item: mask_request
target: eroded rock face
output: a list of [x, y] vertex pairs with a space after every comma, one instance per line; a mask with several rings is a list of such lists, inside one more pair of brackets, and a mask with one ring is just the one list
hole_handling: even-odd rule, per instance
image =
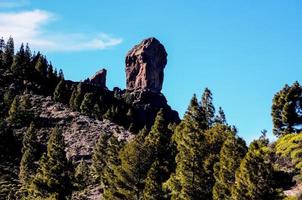
[[100, 87], [105, 88], [106, 86], [106, 79], [107, 71], [106, 69], [102, 69], [97, 72], [96, 73], [96, 74], [89, 79], [90, 81], [90, 83], [100, 86]]
[[167, 62], [167, 54], [163, 45], [155, 38], [149, 38], [144, 40], [139, 44], [135, 46], [127, 53], [126, 58], [126, 78], [127, 82], [126, 82], [128, 90], [144, 90], [146, 89], [156, 93], [160, 93], [161, 92], [164, 76], [164, 69]]

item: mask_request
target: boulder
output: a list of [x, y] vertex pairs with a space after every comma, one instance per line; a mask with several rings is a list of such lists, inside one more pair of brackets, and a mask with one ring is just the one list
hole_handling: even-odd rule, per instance
[[160, 93], [161, 92], [164, 76], [164, 69], [167, 63], [167, 54], [163, 45], [155, 38], [149, 38], [144, 40], [139, 44], [135, 46], [127, 53], [125, 62], [126, 66], [126, 80], [127, 90], [149, 90], [156, 93]]

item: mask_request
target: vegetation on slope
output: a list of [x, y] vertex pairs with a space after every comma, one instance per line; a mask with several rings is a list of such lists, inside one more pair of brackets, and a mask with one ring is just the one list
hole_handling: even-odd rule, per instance
[[[211, 91], [207, 87], [199, 100], [194, 94], [184, 117], [180, 122], [174, 111], [168, 106], [164, 96], [148, 92], [134, 93], [116, 88], [112, 91], [105, 88], [101, 88], [86, 81], [77, 83], [65, 80], [62, 71], [57, 72], [41, 53], [32, 54], [28, 45], [22, 45], [15, 55], [13, 39], [11, 37], [6, 43], [1, 39], [0, 46], [0, 194], [0, 199], [91, 199], [95, 198], [110, 199], [154, 199], [215, 200], [222, 199], [239, 200], [250, 199], [254, 200], [281, 199], [285, 198], [284, 191], [294, 184], [300, 184], [302, 164], [301, 151], [301, 105], [302, 91], [298, 82], [290, 86], [286, 85], [273, 99], [272, 112], [275, 133], [280, 139], [271, 145], [264, 134], [247, 147], [243, 139], [238, 136], [235, 127], [227, 124], [226, 116], [220, 107], [216, 112]], [[88, 147], [89, 155], [68, 155], [64, 133], [67, 121], [36, 115], [36, 95], [43, 96], [42, 101], [48, 98], [58, 102], [66, 112], [82, 113], [90, 123], [99, 123], [101, 119], [117, 123], [137, 135], [133, 139], [119, 138], [114, 132], [100, 131], [98, 139], [93, 146]], [[78, 131], [72, 141], [84, 139], [79, 129], [72, 129]], [[290, 200], [299, 197], [285, 197]], [[80, 151], [84, 147], [74, 148]]]

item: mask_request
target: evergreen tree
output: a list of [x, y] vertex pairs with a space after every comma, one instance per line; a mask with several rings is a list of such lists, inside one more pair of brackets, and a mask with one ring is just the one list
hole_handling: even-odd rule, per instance
[[200, 106], [197, 100], [195, 94], [191, 101], [187, 111], [182, 121], [177, 127], [174, 134], [173, 138], [177, 145], [178, 153], [176, 157], [176, 164], [177, 164], [175, 172], [171, 176], [169, 180], [164, 184], [165, 188], [169, 189], [171, 193], [171, 199], [211, 199], [211, 195], [210, 197], [207, 190], [206, 179], [207, 179], [206, 174], [203, 168], [203, 162], [206, 156], [206, 151], [205, 138], [203, 132], [207, 124], [204, 116]]
[[0, 40], [0, 73], [1, 73], [5, 72], [3, 71], [6, 70], [6, 66], [4, 64], [3, 59], [3, 55], [5, 47], [5, 42], [3, 38], [3, 36]]
[[296, 82], [291, 86], [285, 85], [285, 87], [275, 95], [273, 99], [272, 112], [271, 114], [273, 118], [273, 124], [274, 126], [273, 131], [276, 136], [281, 136], [290, 133], [298, 133], [302, 131], [301, 127], [302, 123], [302, 88], [298, 82]]
[[[0, 42], [0, 56], [2, 56], [3, 52], [4, 54], [5, 48], [5, 42], [3, 38], [4, 37], [1, 37]], [[1, 59], [2, 59], [3, 58], [1, 58]]]
[[34, 69], [31, 64], [32, 54], [28, 44], [27, 42], [25, 49], [24, 63], [24, 67], [23, 72], [25, 76], [25, 78], [30, 79], [32, 78], [34, 71]]
[[47, 71], [46, 78], [48, 79], [48, 83], [52, 91], [53, 91], [57, 84], [57, 77], [54, 73], [54, 71], [52, 63], [50, 62], [47, 66]]
[[8, 123], [18, 127], [19, 126], [22, 124], [22, 121], [19, 110], [19, 96], [15, 96], [15, 97], [11, 105], [9, 110], [8, 115], [7, 121]]
[[93, 112], [92, 112], [94, 117], [97, 119], [101, 119], [102, 117], [102, 110], [98, 102], [96, 102], [93, 107]]
[[46, 80], [45, 79], [47, 75], [48, 62], [47, 61], [45, 57], [39, 53], [35, 56], [37, 57], [33, 60], [36, 60], [35, 64], [34, 62], [36, 73], [37, 71], [38, 77], [38, 81], [42, 82]]
[[86, 93], [84, 96], [84, 98], [81, 104], [80, 109], [82, 113], [88, 115], [92, 115], [93, 110], [95, 103], [95, 95], [92, 93]]
[[27, 196], [27, 195], [26, 191], [28, 186], [29, 186], [37, 168], [35, 162], [38, 158], [37, 157], [37, 140], [36, 131], [33, 123], [32, 122], [30, 126], [28, 129], [23, 138], [23, 146], [22, 150], [23, 154], [21, 159], [19, 175], [19, 180], [21, 184], [21, 187], [17, 195], [20, 196]]
[[63, 199], [69, 194], [71, 187], [69, 176], [68, 162], [65, 153], [65, 145], [61, 129], [57, 127], [53, 129], [53, 130], [50, 136], [47, 146], [47, 154], [42, 156], [39, 163], [39, 167], [37, 173], [33, 179], [30, 190], [30, 195], [34, 198], [48, 198], [52, 197], [59, 200]]
[[125, 196], [124, 196], [119, 192], [118, 187], [116, 184], [116, 180], [120, 180], [116, 172], [120, 167], [121, 163], [119, 156], [118, 157], [119, 152], [123, 146], [124, 145], [122, 141], [117, 141], [119, 140], [115, 137], [111, 137], [108, 141], [107, 154], [106, 165], [103, 171], [103, 175], [102, 180], [104, 186], [104, 190], [103, 197], [105, 199], [111, 200], [112, 199], [125, 199]]
[[[176, 148], [171, 140], [172, 133], [168, 126], [167, 120], [165, 118], [165, 114], [162, 108], [157, 114], [154, 124], [151, 129], [150, 133], [148, 135], [145, 140], [145, 144], [147, 148], [147, 150], [151, 155], [150, 161], [153, 163], [150, 169], [146, 181], [147, 179], [146, 185], [144, 191], [144, 196], [150, 199], [166, 199], [168, 195], [163, 191], [162, 184], [169, 179], [170, 175], [175, 169], [175, 156]], [[154, 185], [158, 185], [155, 189]]]
[[22, 95], [20, 98], [20, 110], [25, 113], [22, 114], [25, 115], [26, 117], [30, 117], [28, 116], [31, 115], [30, 111], [29, 111], [31, 107], [31, 102], [29, 96], [30, 95]]
[[14, 74], [22, 77], [23, 78], [27, 79], [31, 77], [32, 77], [33, 70], [31, 67], [31, 52], [27, 43], [25, 50], [22, 42], [20, 49], [16, 54], [14, 58], [13, 62], [11, 66], [11, 69]]
[[52, 63], [50, 62], [47, 68], [47, 78], [51, 80], [52, 79], [54, 78], [54, 73]]
[[247, 149], [245, 142], [241, 139], [232, 134], [227, 139], [223, 144], [220, 153], [220, 159], [218, 164], [217, 162], [214, 169], [215, 177], [215, 184], [213, 188], [213, 200], [232, 200], [231, 195], [231, 189], [235, 181], [235, 172], [239, 166], [242, 159], [245, 156]]
[[289, 134], [279, 138], [276, 143], [275, 146], [275, 151], [276, 155], [282, 159], [288, 160], [294, 165], [296, 169], [300, 170], [300, 175], [302, 172], [302, 158], [301, 160], [302, 152], [302, 133], [297, 133], [299, 134]]
[[204, 110], [206, 120], [209, 127], [213, 124], [215, 115], [215, 108], [213, 104], [213, 99], [211, 91], [207, 88], [206, 87], [202, 96], [201, 107], [202, 105], [203, 112]]
[[72, 110], [77, 110], [77, 108], [75, 104], [75, 99], [77, 94], [77, 90], [76, 87], [73, 87], [71, 96], [69, 100], [69, 105]]
[[252, 142], [247, 153], [241, 162], [240, 166], [236, 172], [235, 177], [235, 183], [232, 189], [232, 200], [260, 200], [275, 199], [273, 200], [283, 199], [281, 191], [274, 186], [276, 186], [273, 174], [274, 174], [273, 166], [268, 159], [269, 150], [267, 146], [268, 144], [268, 140], [262, 136], [261, 138]]
[[[3, 97], [3, 99], [4, 107], [7, 108], [9, 108], [13, 101], [15, 97], [17, 92], [12, 88], [8, 88], [7, 92], [6, 90]], [[5, 112], [6, 111], [2, 112], [5, 113]]]
[[94, 180], [96, 182], [102, 183], [103, 182], [102, 179], [104, 171], [105, 165], [106, 167], [107, 155], [108, 143], [109, 139], [113, 136], [111, 134], [101, 133], [99, 138], [96, 144], [95, 145], [92, 156], [92, 162], [91, 173]]
[[215, 183], [214, 172], [214, 167], [217, 162], [219, 162], [220, 156], [220, 152], [224, 142], [228, 139], [227, 138], [235, 134], [231, 129], [230, 127], [219, 123], [218, 123], [216, 124], [215, 124], [209, 129], [204, 132], [205, 140], [205, 148], [204, 150], [207, 155], [204, 159], [202, 167], [203, 167], [204, 171], [206, 174], [207, 179], [206, 180], [206, 188], [205, 192], [206, 192], [208, 196], [212, 196], [212, 190]]
[[59, 72], [58, 77], [60, 80], [64, 80], [64, 74], [62, 69], [60, 69]]
[[17, 109], [18, 111], [17, 115], [19, 120], [20, 120], [20, 125], [29, 125], [31, 121], [32, 121], [34, 117], [33, 113], [30, 109], [31, 107], [31, 103], [28, 95], [22, 95], [19, 99], [19, 105]]
[[79, 187], [79, 189], [83, 189], [84, 188], [89, 184], [90, 180], [89, 168], [86, 162], [82, 159], [78, 165], [77, 166], [75, 172], [75, 178], [77, 183]]
[[147, 133], [147, 129], [143, 129], [136, 137], [136, 138], [129, 143], [124, 146], [119, 155], [121, 162], [121, 166], [116, 169], [115, 173], [117, 177], [113, 184], [117, 187], [116, 193], [120, 193], [120, 196], [124, 196], [127, 200], [128, 199], [138, 200], [142, 198], [144, 186], [144, 181], [146, 177], [148, 170], [150, 166], [150, 154], [145, 147], [144, 143], [144, 139]]
[[56, 87], [53, 95], [54, 100], [58, 102], [66, 103], [66, 99], [68, 98], [68, 93], [66, 84], [64, 80], [61, 80]]
[[76, 95], [74, 99], [73, 105], [72, 108], [76, 108], [76, 110], [80, 110], [81, 103], [82, 103], [85, 92], [84, 94], [84, 86], [82, 82], [80, 82], [77, 86]]
[[168, 197], [166, 193], [164, 191], [162, 187], [162, 173], [160, 173], [166, 169], [161, 169], [164, 167], [157, 161], [155, 161], [152, 165], [148, 172], [147, 177], [145, 181], [145, 187], [143, 193], [143, 199], [146, 200], [159, 200], [168, 199]]
[[10, 37], [7, 42], [4, 50], [3, 57], [4, 66], [7, 66], [5, 67], [10, 68], [13, 62], [14, 54], [14, 41], [12, 37]]
[[108, 120], [113, 121], [115, 120], [115, 109], [113, 105], [106, 111], [106, 112], [103, 116], [103, 118]]
[[224, 112], [222, 108], [220, 107], [219, 106], [218, 115], [217, 114], [214, 121], [217, 123], [218, 123], [222, 124], [227, 125], [226, 117]]
[[[173, 146], [170, 140], [171, 132], [165, 119], [163, 110], [160, 110], [157, 115], [155, 122], [149, 134], [147, 136], [147, 130], [143, 129], [136, 138], [126, 145], [119, 154], [120, 163], [113, 170], [114, 174], [116, 178], [109, 182], [109, 189], [110, 187], [108, 198], [141, 199], [145, 196], [148, 196], [148, 199], [164, 199], [165, 197], [162, 188], [162, 183], [167, 180], [174, 166]], [[158, 185], [157, 192], [159, 193], [153, 193], [155, 190], [154, 185]], [[145, 186], [145, 180], [149, 180], [146, 189]], [[152, 170], [149, 168], [154, 162]], [[151, 170], [150, 173], [147, 172]]]

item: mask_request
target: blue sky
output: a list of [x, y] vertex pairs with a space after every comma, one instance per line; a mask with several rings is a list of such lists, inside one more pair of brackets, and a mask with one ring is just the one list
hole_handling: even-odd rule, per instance
[[12, 34], [18, 44], [23, 41], [29, 42], [33, 50], [41, 50], [56, 67], [63, 69], [67, 79], [78, 80], [87, 78], [103, 67], [108, 69], [107, 85], [110, 89], [115, 86], [125, 88], [124, 60], [127, 52], [131, 47], [145, 38], [153, 36], [159, 39], [164, 45], [168, 53], [168, 63], [165, 70], [165, 77], [163, 91], [170, 105], [183, 116], [193, 92], [200, 96], [204, 88], [208, 87], [212, 90], [216, 107], [221, 106], [225, 111], [229, 123], [237, 126], [239, 130], [239, 135], [250, 141], [259, 136], [262, 129], [267, 129], [271, 137], [272, 125], [270, 111], [273, 95], [287, 83], [291, 84], [296, 80], [300, 81], [302, 72], [302, 22], [302, 2], [298, 0], [227, 0], [176, 0], [172, 1], [154, 0], [134, 0], [130, 1], [120, 0], [88, 0], [84, 1], [34, 0], [0, 0], [0, 35], [7, 37]]

